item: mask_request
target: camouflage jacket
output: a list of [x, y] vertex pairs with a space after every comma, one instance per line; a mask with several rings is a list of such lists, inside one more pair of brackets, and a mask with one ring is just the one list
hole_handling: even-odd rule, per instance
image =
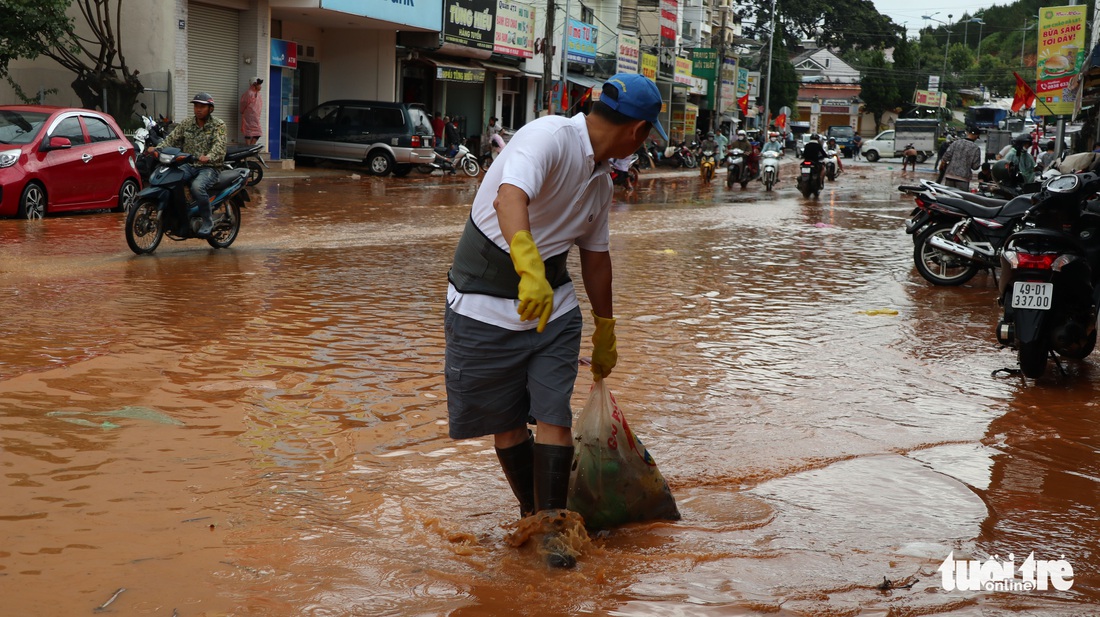
[[199, 127], [193, 115], [175, 127], [160, 145], [179, 148], [188, 154], [192, 154], [198, 157], [204, 155], [208, 156], [210, 160], [206, 163], [195, 163], [195, 165], [216, 167], [220, 167], [224, 162], [227, 144], [227, 129], [224, 121], [211, 115], [203, 127]]

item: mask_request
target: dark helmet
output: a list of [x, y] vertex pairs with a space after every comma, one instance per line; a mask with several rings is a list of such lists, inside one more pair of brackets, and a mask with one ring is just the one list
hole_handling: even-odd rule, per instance
[[1008, 160], [1002, 159], [997, 161], [992, 165], [991, 174], [996, 181], [1004, 183], [1010, 183], [1014, 180], [1015, 172], [1012, 168], [1011, 164]]
[[820, 136], [817, 134], [812, 134], [810, 137], [810, 141], [820, 141]]
[[1032, 137], [1030, 133], [1023, 133], [1016, 136], [1012, 139], [1012, 145], [1016, 147], [1029, 147], [1032, 145], [1033, 141]]
[[212, 96], [208, 93], [204, 92], [200, 92], [195, 95], [191, 101], [192, 104], [197, 103], [208, 105], [212, 108], [214, 107], [214, 100]]

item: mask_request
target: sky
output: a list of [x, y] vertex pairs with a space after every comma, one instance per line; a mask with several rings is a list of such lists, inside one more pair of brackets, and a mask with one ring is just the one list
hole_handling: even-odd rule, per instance
[[[929, 25], [940, 25], [936, 22], [922, 19], [922, 15], [930, 15], [935, 19], [950, 23], [958, 21], [964, 14], [972, 14], [977, 10], [996, 5], [1006, 5], [1011, 4], [1012, 0], [1003, 0], [996, 2], [989, 0], [961, 0], [954, 5], [948, 0], [872, 0], [878, 12], [889, 17], [896, 23], [905, 27], [910, 36], [916, 36], [917, 31], [921, 28]], [[954, 16], [949, 19], [949, 14]], [[1055, 2], [1052, 6], [1060, 3]]]

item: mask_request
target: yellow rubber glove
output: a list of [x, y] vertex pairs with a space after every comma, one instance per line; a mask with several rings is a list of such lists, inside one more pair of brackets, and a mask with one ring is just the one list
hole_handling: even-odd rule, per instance
[[554, 292], [545, 276], [545, 266], [530, 232], [522, 229], [514, 235], [510, 243], [510, 255], [516, 271], [520, 276], [518, 291], [519, 303], [517, 311], [523, 321], [539, 319], [537, 331], [543, 332], [552, 312]]
[[591, 312], [595, 322], [595, 330], [592, 336], [593, 350], [591, 364], [591, 369], [595, 380], [598, 381], [609, 375], [617, 363], [616, 337], [614, 332], [615, 318], [602, 318]]

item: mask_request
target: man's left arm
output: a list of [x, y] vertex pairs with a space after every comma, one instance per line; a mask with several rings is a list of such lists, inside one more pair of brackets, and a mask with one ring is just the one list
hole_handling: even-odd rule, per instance
[[584, 286], [591, 305], [595, 326], [592, 338], [593, 346], [591, 368], [595, 380], [599, 380], [609, 375], [617, 363], [617, 347], [614, 329], [615, 323], [612, 296], [612, 264], [609, 251], [591, 251], [580, 248], [580, 259]]

